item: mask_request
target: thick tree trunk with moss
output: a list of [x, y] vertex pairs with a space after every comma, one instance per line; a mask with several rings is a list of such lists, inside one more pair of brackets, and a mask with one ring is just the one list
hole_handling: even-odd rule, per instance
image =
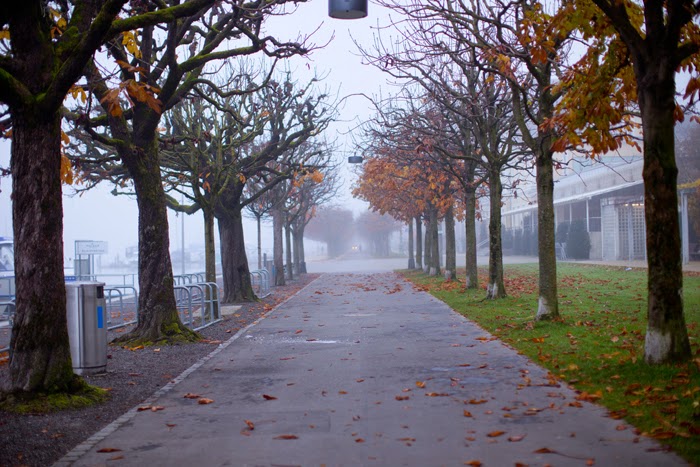
[[416, 269], [423, 270], [422, 258], [423, 260], [423, 245], [422, 224], [420, 216], [416, 216], [414, 220], [415, 220], [416, 234], [416, 243], [415, 241], [416, 249]]
[[408, 221], [408, 269], [410, 270], [415, 269], [414, 243], [413, 221], [412, 219]]
[[13, 134], [11, 161], [13, 196], [12, 210], [15, 251], [16, 312], [10, 345], [10, 390], [15, 391], [68, 391], [74, 381], [66, 319], [66, 295], [63, 268], [63, 221], [60, 169], [60, 120], [58, 112], [48, 115], [26, 115], [16, 110], [13, 114]]
[[465, 218], [466, 250], [466, 289], [478, 289], [477, 249], [476, 232], [476, 199], [475, 190], [471, 189], [465, 192], [466, 217]]
[[273, 262], [275, 270], [274, 285], [277, 286], [281, 286], [285, 285], [283, 239], [283, 214], [280, 209], [274, 208], [271, 212], [273, 220]]
[[645, 362], [656, 364], [687, 360], [692, 357], [683, 310], [683, 281], [680, 230], [678, 213], [677, 184], [678, 171], [675, 158], [674, 123], [675, 100], [674, 70], [663, 70], [659, 65], [660, 70], [649, 70], [649, 77], [637, 81], [649, 84], [639, 89], [639, 100], [643, 123], [644, 153], [644, 165], [643, 169], [648, 273], [648, 303], [647, 312], [648, 320], [645, 344]]
[[453, 280], [457, 280], [456, 265], [456, 248], [455, 225], [453, 209], [451, 206], [447, 211], [445, 217], [445, 252], [446, 256], [445, 265], [445, 271], [444, 275], [445, 279]]
[[489, 233], [489, 281], [487, 287], [487, 299], [496, 299], [505, 297], [506, 293], [503, 275], [503, 257], [501, 229], [502, 225], [501, 219], [502, 185], [500, 178], [500, 168], [493, 167], [489, 176], [490, 208]]
[[241, 213], [238, 211], [230, 216], [220, 216], [218, 222], [221, 247], [221, 255], [224, 293], [223, 303], [232, 303], [250, 301], [256, 301], [258, 298], [253, 290], [246, 253]]
[[137, 145], [138, 149], [129, 154], [121, 154], [133, 180], [137, 199], [138, 210], [139, 256], [138, 262], [139, 280], [139, 317], [137, 326], [129, 333], [118, 338], [116, 342], [133, 344], [168, 343], [198, 340], [198, 335], [181, 323], [175, 302], [173, 273], [169, 247], [169, 229], [167, 217], [166, 198], [161, 179], [157, 142], [155, 136], [149, 141], [144, 141]]
[[[538, 209], [538, 247], [539, 269], [539, 296], [536, 320], [550, 320], [559, 318], [557, 290], [557, 267], [555, 245], [555, 222], [553, 198], [554, 183], [553, 178], [553, 153], [549, 150], [542, 150], [536, 157], [536, 174]], [[542, 147], [551, 147], [550, 138], [545, 138]]]

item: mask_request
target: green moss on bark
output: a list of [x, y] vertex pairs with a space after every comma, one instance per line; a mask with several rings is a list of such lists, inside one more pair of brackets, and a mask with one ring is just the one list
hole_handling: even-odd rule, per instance
[[0, 394], [0, 410], [23, 414], [45, 413], [82, 408], [99, 404], [107, 400], [109, 396], [108, 391], [88, 384], [79, 376], [74, 375], [68, 387], [61, 390], [42, 392], [44, 391], [32, 392], [18, 391]]

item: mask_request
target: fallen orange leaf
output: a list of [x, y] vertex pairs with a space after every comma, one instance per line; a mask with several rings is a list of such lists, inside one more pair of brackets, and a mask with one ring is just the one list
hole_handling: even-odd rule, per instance
[[508, 441], [513, 442], [518, 442], [524, 439], [525, 437], [525, 435], [515, 435], [508, 437]]
[[204, 405], [213, 403], [214, 401], [214, 400], [207, 398], [201, 398], [198, 400], [198, 404]]
[[398, 401], [402, 401], [407, 400], [411, 397], [407, 396], [398, 396], [398, 395], [394, 398]]
[[497, 437], [501, 436], [506, 433], [503, 431], [494, 431], [487, 434], [488, 437]]
[[464, 462], [464, 465], [468, 465], [474, 467], [481, 467], [482, 465], [482, 463], [480, 461], [476, 460], [472, 460], [470, 461]]
[[109, 453], [118, 452], [122, 450], [117, 448], [104, 447], [106, 448], [102, 448], [97, 451], [99, 453]]
[[254, 430], [255, 428], [254, 423], [252, 421], [248, 420], [244, 420], [244, 421], [250, 430]]
[[263, 394], [262, 397], [266, 400], [277, 400], [277, 397], [265, 394]]
[[418, 388], [425, 388], [426, 383], [421, 381], [418, 381], [415, 383]]
[[473, 417], [473, 416], [470, 411], [465, 410], [463, 411], [464, 417]]
[[475, 405], [482, 404], [488, 402], [488, 401], [483, 399], [475, 400], [477, 399], [472, 399], [467, 403]]
[[191, 399], [196, 399], [200, 397], [200, 395], [188, 392], [182, 397], [186, 398]]
[[357, 443], [363, 443], [365, 440], [362, 438], [356, 438], [355, 441]]
[[544, 447], [545, 448], [541, 448], [533, 452], [536, 453], [551, 453], [553, 454], [557, 452], [548, 448]]
[[287, 440], [294, 440], [298, 439], [298, 436], [291, 434], [284, 434], [275, 437], [272, 439]]

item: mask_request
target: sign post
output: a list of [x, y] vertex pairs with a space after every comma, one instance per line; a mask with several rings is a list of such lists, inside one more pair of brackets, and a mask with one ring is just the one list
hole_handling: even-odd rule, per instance
[[[94, 255], [108, 254], [108, 241], [75, 240], [75, 249], [74, 272], [76, 276], [92, 276], [95, 270], [94, 265]], [[83, 258], [84, 255], [88, 258]]]

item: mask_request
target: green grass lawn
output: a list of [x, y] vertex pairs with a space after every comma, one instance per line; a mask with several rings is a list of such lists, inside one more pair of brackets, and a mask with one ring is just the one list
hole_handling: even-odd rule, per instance
[[405, 276], [493, 334], [547, 369], [555, 376], [581, 392], [579, 398], [601, 404], [608, 408], [611, 416], [634, 426], [640, 434], [657, 439], [694, 464], [700, 464], [700, 275], [685, 275], [684, 280], [685, 315], [694, 359], [686, 364], [651, 366], [644, 364], [644, 338], [646, 326], [646, 270], [626, 270], [618, 267], [558, 263], [558, 287], [561, 322], [534, 322], [537, 305], [537, 264], [507, 265], [505, 271], [507, 299], [485, 300], [486, 269], [479, 269], [480, 289], [466, 291], [462, 274], [459, 282], [446, 281], [414, 271], [401, 271]]

